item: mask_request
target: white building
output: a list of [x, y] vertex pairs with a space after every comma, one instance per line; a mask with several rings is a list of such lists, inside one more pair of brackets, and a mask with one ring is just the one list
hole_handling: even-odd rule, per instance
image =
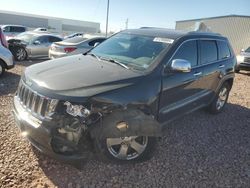
[[226, 36], [229, 40], [236, 54], [237, 54], [242, 50], [240, 49], [245, 49], [249, 47], [250, 45], [250, 16], [230, 15], [226, 16], [214, 17], [188, 20], [177, 21], [176, 24], [176, 29], [178, 30], [195, 31], [193, 30], [211, 31], [216, 33], [220, 33], [221, 35]]
[[100, 23], [85, 21], [76, 20], [60, 18], [44, 16], [16, 12], [0, 10], [0, 25], [10, 24], [19, 25], [23, 25], [31, 29], [42, 27], [48, 28], [50, 31], [63, 33], [67, 33], [67, 34], [75, 32], [94, 33], [96, 33], [100, 31]]

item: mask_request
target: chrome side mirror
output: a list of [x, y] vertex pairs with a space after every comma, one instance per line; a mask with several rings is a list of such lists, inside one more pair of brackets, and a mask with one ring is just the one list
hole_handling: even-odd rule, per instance
[[174, 59], [173, 61], [172, 59], [171, 68], [172, 70], [178, 72], [190, 72], [191, 70], [191, 63], [189, 61], [182, 59]]
[[41, 43], [41, 42], [37, 40], [32, 43], [35, 45], [40, 45]]

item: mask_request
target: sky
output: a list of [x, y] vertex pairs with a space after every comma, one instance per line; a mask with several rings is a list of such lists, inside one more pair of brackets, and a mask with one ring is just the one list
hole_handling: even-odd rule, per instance
[[[125, 23], [128, 18], [128, 28], [137, 28], [145, 26], [154, 27], [175, 28], [175, 21], [181, 20], [201, 18], [227, 15], [231, 14], [246, 15], [250, 16], [250, 0], [209, 0], [205, 1], [199, 0], [127, 0], [110, 0], [109, 25], [109, 31], [117, 31], [125, 28]], [[49, 16], [97, 22], [101, 23], [101, 30], [105, 32], [106, 20], [107, 0], [21, 0], [2, 0], [0, 4], [0, 9], [4, 10]]]

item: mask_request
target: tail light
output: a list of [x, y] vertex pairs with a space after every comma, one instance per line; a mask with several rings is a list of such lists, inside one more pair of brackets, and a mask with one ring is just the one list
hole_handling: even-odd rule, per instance
[[67, 53], [69, 53], [77, 49], [78, 48], [72, 47], [68, 47], [64, 48], [64, 51]]
[[3, 32], [2, 31], [0, 27], [0, 41], [3, 46], [7, 48], [8, 48], [8, 42], [7, 42]]

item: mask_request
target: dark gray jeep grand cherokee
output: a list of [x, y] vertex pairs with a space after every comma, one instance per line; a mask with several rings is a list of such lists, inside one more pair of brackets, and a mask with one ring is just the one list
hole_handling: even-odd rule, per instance
[[72, 160], [85, 158], [90, 152], [94, 148], [100, 158], [105, 160], [126, 161], [141, 161], [149, 158], [156, 146], [156, 138], [162, 135], [163, 130], [167, 123], [178, 117], [204, 107], [214, 114], [222, 111], [227, 101], [229, 93], [233, 83], [236, 59], [228, 40], [224, 37], [213, 33], [183, 32], [173, 30], [150, 28], [143, 29], [127, 30], [114, 35], [87, 53], [45, 62], [28, 67], [22, 77], [14, 101], [14, 114], [16, 122], [22, 133], [37, 149], [47, 154], [62, 160]]

